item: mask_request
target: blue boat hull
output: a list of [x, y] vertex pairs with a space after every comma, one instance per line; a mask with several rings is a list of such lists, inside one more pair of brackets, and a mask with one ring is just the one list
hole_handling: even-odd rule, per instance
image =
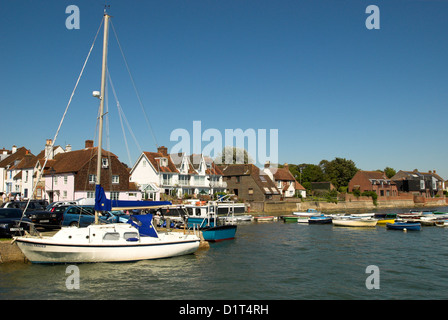
[[310, 218], [312, 219], [308, 219], [308, 224], [330, 224], [332, 223], [332, 219], [330, 218]]
[[210, 220], [199, 217], [189, 217], [188, 220], [187, 224], [188, 228], [193, 228], [193, 226], [196, 228], [202, 228], [207, 226], [214, 227], [215, 225], [214, 221], [215, 220], [211, 219]]
[[224, 226], [219, 226], [202, 229], [202, 233], [204, 240], [209, 241], [215, 242], [234, 239], [235, 237], [237, 226], [235, 225], [222, 225]]
[[398, 222], [394, 223], [387, 223], [386, 225], [388, 229], [399, 230], [405, 230], [403, 229], [409, 230], [413, 230], [417, 231], [421, 230], [421, 224], [419, 223], [403, 223]]

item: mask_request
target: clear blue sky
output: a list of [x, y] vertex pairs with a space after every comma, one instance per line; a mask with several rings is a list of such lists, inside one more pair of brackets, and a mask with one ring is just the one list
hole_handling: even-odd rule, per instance
[[[448, 180], [446, 125], [448, 110], [448, 1], [438, 0], [198, 0], [129, 1], [108, 0], [112, 20], [159, 145], [171, 148], [177, 143], [170, 140], [170, 133], [178, 127], [192, 132], [193, 121], [201, 120], [203, 129], [216, 128], [224, 134], [224, 129], [279, 129], [279, 163], [315, 163], [340, 157], [352, 159], [359, 168], [366, 170], [384, 169], [387, 165], [398, 170], [435, 170]], [[43, 148], [46, 139], [53, 137], [102, 17], [104, 0], [38, 1], [0, 0], [0, 108], [1, 114], [0, 147], [25, 146], [36, 154]], [[99, 39], [84, 74], [56, 144], [71, 144], [74, 149], [83, 148], [85, 139], [94, 139], [98, 102], [91, 95], [91, 91], [100, 89], [101, 43]], [[155, 151], [156, 145], [146, 124], [112, 32], [110, 42], [109, 67], [118, 97], [143, 151]], [[110, 149], [130, 166], [113, 97], [110, 92]], [[380, 10], [380, 30], [368, 30], [365, 25], [367, 5], [376, 4]], [[67, 6], [74, 4], [80, 8], [80, 30], [68, 30], [65, 25]], [[132, 162], [140, 151], [127, 131]]]

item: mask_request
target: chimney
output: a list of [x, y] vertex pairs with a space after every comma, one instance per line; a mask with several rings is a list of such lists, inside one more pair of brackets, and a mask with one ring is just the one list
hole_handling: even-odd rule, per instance
[[93, 148], [94, 144], [93, 140], [85, 140], [85, 146], [86, 150], [88, 148]]
[[45, 156], [48, 160], [52, 160], [54, 155], [52, 145], [52, 139], [48, 139], [46, 140], [45, 151]]
[[70, 144], [67, 144], [66, 147], [65, 152], [71, 152], [72, 150], [72, 148]]
[[162, 147], [158, 147], [157, 151], [159, 152], [157, 153], [161, 153], [164, 156], [168, 156], [167, 148], [164, 146], [160, 146]]
[[12, 147], [12, 154], [13, 154], [17, 151], [17, 147], [14, 145]]
[[266, 161], [264, 165], [264, 168], [269, 168], [270, 166], [270, 161]]
[[288, 163], [284, 163], [284, 168], [288, 170], [289, 170], [289, 164]]

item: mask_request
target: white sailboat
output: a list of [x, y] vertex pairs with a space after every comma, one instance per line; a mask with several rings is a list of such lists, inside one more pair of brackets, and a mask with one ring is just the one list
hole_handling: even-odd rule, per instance
[[104, 107], [109, 23], [110, 16], [105, 12], [104, 17], [104, 36], [100, 102], [99, 133], [97, 159], [97, 181], [95, 197], [95, 224], [85, 227], [62, 227], [55, 235], [48, 237], [27, 235], [13, 238], [28, 260], [34, 263], [81, 263], [104, 262], [121, 262], [165, 258], [194, 253], [199, 248], [200, 238], [194, 234], [185, 234], [177, 232], [158, 233], [152, 224], [152, 215], [133, 216], [129, 223], [99, 224], [98, 216], [100, 212], [124, 207], [128, 209], [143, 208], [153, 208], [157, 206], [171, 204], [164, 202], [134, 201], [112, 201], [106, 198], [104, 191], [100, 184], [101, 178], [101, 161]]

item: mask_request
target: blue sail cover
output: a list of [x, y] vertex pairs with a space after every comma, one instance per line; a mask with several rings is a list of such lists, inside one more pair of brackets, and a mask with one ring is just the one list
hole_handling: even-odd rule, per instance
[[139, 230], [139, 234], [142, 236], [156, 237], [157, 238], [158, 236], [152, 224], [152, 220], [153, 216], [152, 214], [148, 214], [146, 215], [132, 215], [127, 222]]
[[104, 189], [100, 185], [96, 185], [95, 196], [95, 211], [110, 211], [114, 208], [143, 208], [169, 205], [173, 204], [169, 201], [144, 201], [122, 200], [111, 200], [106, 197]]

